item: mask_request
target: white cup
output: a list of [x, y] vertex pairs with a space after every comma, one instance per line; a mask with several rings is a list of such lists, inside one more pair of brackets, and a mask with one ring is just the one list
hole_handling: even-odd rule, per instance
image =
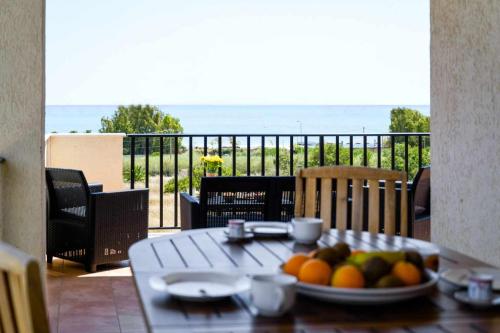
[[251, 284], [250, 297], [252, 304], [257, 310], [259, 315], [274, 317], [275, 316], [280, 316], [292, 308], [295, 302], [295, 286], [298, 280], [293, 276], [284, 274], [270, 275], [254, 275], [251, 279]]
[[322, 219], [314, 218], [304, 218], [292, 218], [293, 231], [293, 235], [296, 241], [297, 242], [303, 244], [314, 244], [321, 237], [323, 221]]

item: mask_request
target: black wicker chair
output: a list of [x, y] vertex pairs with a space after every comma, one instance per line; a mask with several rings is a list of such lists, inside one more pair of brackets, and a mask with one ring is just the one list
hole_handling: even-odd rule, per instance
[[83, 263], [87, 271], [94, 272], [97, 265], [128, 259], [128, 248], [136, 241], [147, 238], [148, 224], [148, 189], [129, 190], [114, 192], [92, 192], [82, 171], [65, 169], [46, 168], [46, 177], [48, 196], [47, 233], [47, 261], [51, 264], [53, 256]]
[[250, 221], [277, 221], [288, 222], [293, 217], [294, 207], [295, 177], [281, 177], [252, 176], [248, 177], [202, 177], [199, 200], [187, 193], [180, 193], [181, 217], [181, 230], [211, 227], [221, 227], [226, 226], [229, 219], [241, 218]]
[[431, 190], [430, 181], [431, 171], [430, 167], [424, 167], [419, 170], [412, 184], [412, 206], [411, 204], [413, 223], [413, 237], [415, 238], [430, 241], [431, 216], [431, 205], [430, 194]]

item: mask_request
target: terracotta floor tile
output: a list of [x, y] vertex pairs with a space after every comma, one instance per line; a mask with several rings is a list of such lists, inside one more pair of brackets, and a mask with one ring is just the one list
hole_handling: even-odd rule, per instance
[[59, 328], [58, 333], [120, 333], [119, 321], [117, 316], [86, 316], [74, 315], [72, 316], [62, 316], [59, 321]]
[[47, 299], [49, 316], [52, 333], [119, 333], [146, 333], [147, 331], [131, 274], [126, 262], [121, 262], [115, 265], [108, 265], [100, 267], [100, 271], [91, 274], [84, 271], [83, 265], [65, 260], [54, 259], [53, 264], [48, 266], [47, 273]]
[[110, 299], [105, 301], [102, 300], [98, 301], [82, 301], [74, 300], [62, 301], [59, 308], [59, 318], [62, 318], [66, 316], [80, 315], [93, 316], [117, 316], [113, 300]]

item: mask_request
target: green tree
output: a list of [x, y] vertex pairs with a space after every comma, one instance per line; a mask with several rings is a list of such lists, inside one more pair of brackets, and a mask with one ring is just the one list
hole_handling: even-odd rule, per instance
[[[412, 132], [425, 133], [430, 132], [430, 117], [424, 115], [417, 110], [406, 108], [395, 108], [391, 110], [391, 122], [389, 129], [391, 133], [414, 133]], [[408, 143], [412, 146], [418, 145], [418, 137], [409, 137]], [[396, 137], [395, 140], [396, 143], [400, 143], [404, 142], [404, 137]], [[424, 141], [424, 145], [428, 145], [429, 138], [425, 136]]]
[[[101, 133], [123, 133], [127, 134], [138, 133], [182, 133], [183, 129], [179, 119], [162, 112], [157, 106], [145, 105], [140, 105], [119, 106], [111, 118], [105, 117], [101, 118]], [[164, 140], [164, 152], [167, 153], [173, 152], [173, 140], [168, 138]], [[155, 138], [150, 141], [150, 152], [159, 152], [159, 139]], [[145, 140], [136, 140], [136, 154], [140, 154], [144, 153], [144, 144]], [[126, 137], [124, 141], [124, 154], [130, 154], [130, 138]], [[178, 139], [178, 148], [181, 149], [182, 138]]]
[[391, 123], [389, 128], [390, 132], [396, 133], [397, 132], [430, 132], [430, 117], [424, 115], [417, 110], [406, 108], [395, 108], [391, 110]]
[[168, 114], [163, 113], [157, 106], [145, 105], [130, 105], [128, 106], [119, 106], [111, 118], [105, 117], [101, 118], [101, 133], [124, 133], [128, 134], [133, 133], [182, 133], [183, 129], [178, 118], [175, 118]]

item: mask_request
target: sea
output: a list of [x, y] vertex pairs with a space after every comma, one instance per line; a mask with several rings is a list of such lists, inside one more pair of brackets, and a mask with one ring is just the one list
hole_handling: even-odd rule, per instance
[[[300, 106], [234, 106], [226, 105], [222, 106], [204, 105], [159, 105], [162, 111], [180, 119], [185, 134], [308, 134], [385, 133], [389, 132], [390, 118], [390, 110], [397, 107], [407, 107], [418, 110], [426, 115], [430, 114], [430, 105], [356, 105]], [[73, 131], [80, 132], [90, 131], [94, 133], [99, 131], [101, 127], [101, 117], [111, 117], [117, 108], [117, 105], [47, 105], [46, 110], [46, 133], [65, 133]]]

